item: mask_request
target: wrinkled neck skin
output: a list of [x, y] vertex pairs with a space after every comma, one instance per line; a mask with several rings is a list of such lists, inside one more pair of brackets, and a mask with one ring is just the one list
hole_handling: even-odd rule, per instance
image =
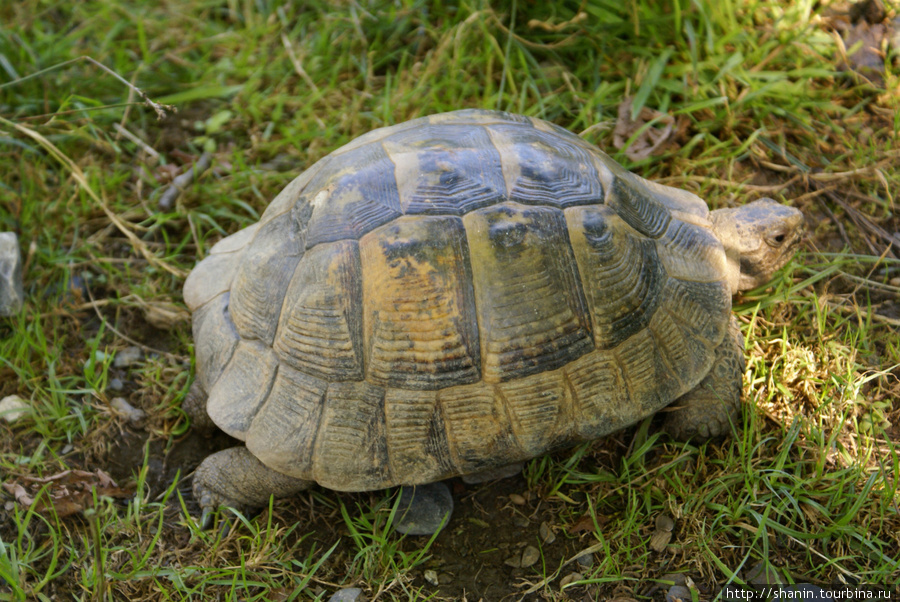
[[790, 260], [803, 237], [803, 216], [798, 210], [779, 203], [771, 199], [761, 199], [738, 208], [717, 210], [710, 213], [713, 230], [725, 249], [727, 259], [728, 279], [732, 294], [761, 286], [771, 280], [774, 274]]

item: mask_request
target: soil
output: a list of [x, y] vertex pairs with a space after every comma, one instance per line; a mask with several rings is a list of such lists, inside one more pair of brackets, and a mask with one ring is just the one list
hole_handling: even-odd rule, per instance
[[[464, 600], [541, 600], [540, 589], [528, 595], [526, 591], [596, 540], [566, 533], [557, 527], [553, 507], [542, 502], [539, 496], [530, 491], [522, 474], [488, 483], [468, 485], [457, 479], [450, 480], [455, 506], [450, 523], [437, 537], [429, 552], [430, 558], [414, 578], [412, 585], [441, 599]], [[103, 468], [121, 484], [129, 482], [144, 462], [145, 450], [148, 445], [147, 478], [151, 499], [164, 492], [176, 478], [181, 478], [178, 487], [190, 511], [197, 516], [199, 510], [190, 491], [190, 474], [208, 454], [241, 443], [220, 432], [211, 437], [189, 432], [166, 448], [166, 442], [143, 433], [124, 431], [109, 455], [109, 464]], [[299, 552], [305, 555], [313, 544], [321, 552], [341, 540], [326, 568], [330, 582], [352, 586], [340, 569], [349, 565], [357, 551], [339, 512], [333, 508], [325, 508], [315, 497], [325, 495], [335, 507], [339, 499], [349, 510], [370, 507], [385, 497], [382, 492], [347, 494], [320, 489], [276, 504], [273, 523], [285, 525], [308, 522], [294, 534], [298, 539], [310, 531], [314, 534], [299, 543]], [[542, 555], [532, 566], [524, 568], [513, 566], [528, 545], [538, 548]], [[427, 543], [428, 537], [407, 536], [399, 545], [406, 553], [413, 553]], [[573, 600], [594, 599], [586, 587], [569, 587], [565, 593]], [[571, 562], [561, 570], [551, 587], [558, 591], [560, 579], [579, 569], [577, 562]], [[541, 537], [542, 522], [553, 531], [556, 539], [546, 544]], [[175, 516], [181, 512], [177, 498], [170, 498], [171, 512]], [[186, 533], [170, 533], [174, 541], [182, 541]], [[318, 586], [329, 595], [334, 588]], [[310, 521], [310, 514], [315, 514], [316, 520]], [[262, 525], [267, 517], [259, 517]]]

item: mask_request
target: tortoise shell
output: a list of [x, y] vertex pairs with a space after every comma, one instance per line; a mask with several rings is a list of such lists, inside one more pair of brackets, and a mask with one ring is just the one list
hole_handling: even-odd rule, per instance
[[705, 203], [695, 195], [642, 180], [582, 139], [545, 121], [500, 112], [466, 110], [427, 117], [372, 131], [323, 158], [287, 186], [269, 206], [259, 222], [219, 242], [189, 276], [183, 293], [192, 312], [198, 377], [209, 396], [207, 410], [212, 420], [272, 469], [334, 489], [351, 491], [423, 483], [494, 468], [621, 429], [659, 410], [695, 386], [707, 373], [727, 328], [731, 306], [723, 247], [710, 230]]

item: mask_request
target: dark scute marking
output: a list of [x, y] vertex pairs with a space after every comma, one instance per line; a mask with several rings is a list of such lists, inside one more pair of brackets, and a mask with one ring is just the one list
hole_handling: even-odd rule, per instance
[[653, 238], [657, 238], [661, 236], [668, 226], [671, 216], [667, 208], [657, 200], [651, 191], [640, 183], [640, 178], [622, 170], [614, 179], [609, 202], [629, 225], [646, 236]]
[[362, 327], [362, 297], [359, 253], [357, 241], [336, 241], [322, 244], [308, 250], [295, 272], [286, 293], [280, 321], [273, 347], [281, 360], [294, 368], [327, 380], [361, 380], [363, 376]]
[[473, 261], [472, 267], [482, 344], [483, 379], [487, 382], [502, 382], [557, 368], [593, 349], [586, 307], [561, 211], [547, 207], [532, 207], [509, 203], [469, 213], [464, 219]]
[[475, 125], [450, 125], [440, 124], [404, 131], [384, 140], [383, 144], [396, 166], [396, 176], [404, 214], [461, 215], [476, 208], [502, 202], [506, 196], [506, 188], [502, 173], [499, 154], [483, 128]]
[[635, 235], [609, 206], [571, 208], [566, 212], [573, 249], [583, 283], [593, 326], [594, 342], [598, 349], [613, 349], [649, 324], [662, 299], [662, 291], [666, 281], [666, 275], [653, 241]]
[[557, 133], [514, 125], [496, 125], [490, 127], [491, 135], [504, 150], [504, 159], [511, 164], [505, 166], [509, 189], [509, 200], [532, 205], [547, 205], [560, 208], [578, 205], [603, 203], [604, 193], [601, 181], [589, 152], [569, 139], [571, 135], [564, 137]]
[[339, 160], [330, 162], [308, 185], [301, 200], [313, 207], [308, 223], [307, 248], [320, 243], [344, 239], [357, 239], [366, 233], [402, 215], [394, 171], [394, 165], [379, 142], [375, 142], [358, 147], [341, 155]]

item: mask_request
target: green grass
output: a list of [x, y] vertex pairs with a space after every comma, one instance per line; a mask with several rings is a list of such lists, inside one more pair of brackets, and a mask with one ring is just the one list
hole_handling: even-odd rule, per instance
[[[73, 516], [59, 516], [59, 491], [45, 486], [30, 508], [0, 493], [0, 599], [323, 600], [339, 587], [361, 586], [373, 600], [472, 599], [603, 599], [619, 594], [640, 600], [665, 573], [686, 573], [701, 600], [765, 560], [799, 581], [900, 582], [900, 513], [898, 509], [900, 394], [900, 242], [895, 195], [900, 178], [898, 49], [889, 50], [884, 86], [877, 88], [840, 69], [830, 3], [698, 0], [562, 3], [305, 2], [59, 3], [30, 0], [0, 6], [0, 229], [17, 231], [25, 257], [27, 305], [21, 315], [0, 321], [0, 396], [18, 394], [32, 405], [30, 417], [12, 425], [0, 420], [0, 481], [38, 490], [31, 480], [73, 469], [113, 471], [131, 494], [122, 499], [99, 495]], [[254, 222], [282, 187], [323, 155], [373, 128], [464, 106], [503, 109], [547, 119], [583, 136], [644, 177], [697, 192], [714, 207], [739, 205], [762, 195], [789, 201], [808, 216], [808, 242], [770, 286], [743, 295], [735, 304], [746, 340], [745, 415], [739, 438], [699, 446], [670, 442], [649, 421], [605, 440], [533, 460], [521, 480], [457, 490], [457, 515], [434, 543], [393, 533], [393, 492], [347, 495], [318, 489], [293, 501], [276, 501], [258, 516], [237, 516], [233, 530], [199, 531], [188, 479], [197, 458], [180, 454], [196, 437], [179, 407], [192, 375], [190, 323], [178, 319], [184, 275], [222, 237]], [[632, 114], [646, 106], [675, 117], [675, 135], [660, 154], [634, 162], [613, 146], [613, 125], [624, 97], [633, 96]], [[191, 184], [169, 211], [157, 210], [157, 197], [171, 176], [205, 150], [214, 154], [213, 168]], [[112, 367], [113, 353], [136, 342], [146, 347], [146, 360], [128, 370]], [[158, 102], [174, 106], [161, 121], [132, 89], [82, 56], [100, 62]], [[675, 533], [663, 553], [648, 545], [659, 514], [675, 519]], [[119, 395], [148, 413], [144, 425], [131, 427], [109, 405]], [[540, 547], [542, 559], [530, 568], [505, 566], [522, 542]], [[547, 521], [557, 540], [547, 545], [535, 533]], [[424, 580], [425, 570], [453, 578], [437, 587]], [[150, 318], [160, 310], [176, 313], [168, 326]], [[590, 568], [572, 560], [585, 549], [594, 553]], [[577, 570], [582, 577], [561, 591], [560, 579]], [[525, 507], [509, 502], [511, 492], [530, 494]], [[124, 392], [108, 388], [113, 377], [125, 382]]]

